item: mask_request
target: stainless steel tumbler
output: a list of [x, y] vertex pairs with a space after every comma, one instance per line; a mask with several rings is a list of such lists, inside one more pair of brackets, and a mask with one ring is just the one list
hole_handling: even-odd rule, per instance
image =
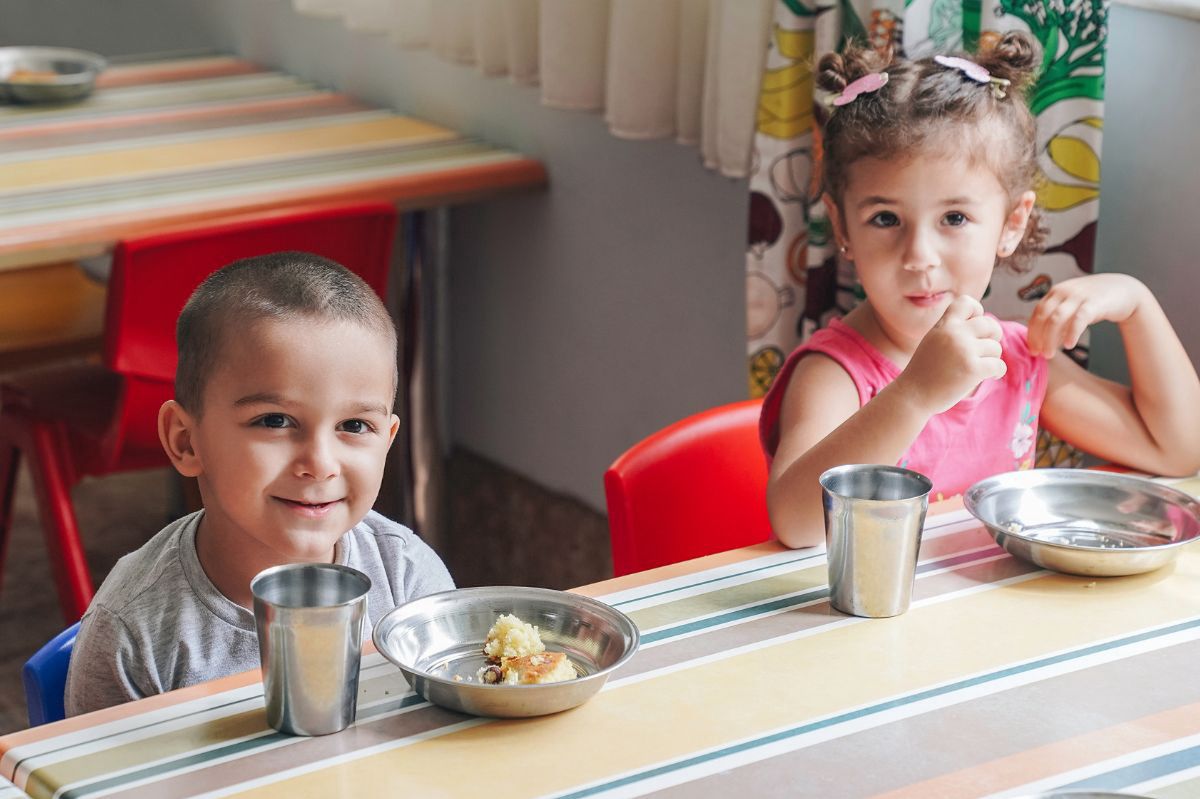
[[910, 603], [922, 530], [932, 484], [928, 477], [901, 467], [867, 464], [836, 467], [821, 475], [828, 561], [831, 605], [842, 612], [863, 617], [888, 617], [905, 613]]
[[287, 734], [313, 736], [339, 732], [355, 720], [363, 629], [370, 578], [353, 568], [332, 564], [288, 564], [263, 570], [251, 582], [264, 683], [267, 720], [272, 728]]

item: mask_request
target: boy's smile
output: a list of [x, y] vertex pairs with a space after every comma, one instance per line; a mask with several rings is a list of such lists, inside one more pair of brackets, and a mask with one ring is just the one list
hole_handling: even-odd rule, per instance
[[213, 583], [235, 602], [246, 598], [249, 579], [262, 568], [288, 562], [333, 560], [336, 541], [368, 513], [379, 491], [386, 455], [400, 423], [391, 412], [395, 369], [393, 352], [383, 336], [355, 322], [304, 319], [291, 321], [259, 321], [225, 340], [204, 397], [199, 419], [183, 413], [189, 426], [192, 469], [199, 480], [205, 511], [196, 540], [200, 560]]

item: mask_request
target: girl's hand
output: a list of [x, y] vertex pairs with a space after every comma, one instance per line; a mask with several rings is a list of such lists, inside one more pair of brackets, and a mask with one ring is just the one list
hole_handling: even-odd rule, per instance
[[945, 411], [973, 392], [983, 380], [1003, 377], [1007, 369], [1002, 357], [1002, 330], [997, 320], [986, 316], [980, 303], [970, 296], [960, 295], [953, 300], [942, 317], [920, 342], [907, 366], [895, 382], [901, 384], [930, 415]]
[[1077, 346], [1083, 333], [1090, 325], [1102, 321], [1123, 322], [1132, 317], [1149, 291], [1141, 282], [1129, 275], [1105, 273], [1074, 278], [1055, 285], [1037, 305], [1028, 323], [1028, 341], [1031, 352], [1049, 359], [1054, 357], [1061, 349], [1070, 349]]

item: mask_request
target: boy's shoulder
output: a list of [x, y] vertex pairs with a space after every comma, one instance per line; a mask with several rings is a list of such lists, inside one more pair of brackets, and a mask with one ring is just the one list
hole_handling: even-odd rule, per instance
[[378, 595], [367, 602], [370, 612], [381, 611], [426, 594], [453, 588], [454, 584], [444, 564], [434, 550], [409, 528], [372, 510], [343, 539], [344, 544], [341, 562], [365, 572], [372, 581], [372, 593]]
[[364, 550], [375, 553], [386, 561], [398, 559], [410, 560], [414, 557], [422, 557], [429, 548], [427, 544], [414, 532], [406, 526], [372, 510], [346, 534], [352, 546], [351, 552], [361, 556]]
[[168, 524], [138, 549], [120, 558], [100, 587], [93, 600], [93, 605], [101, 607], [117, 616], [123, 616], [156, 592], [164, 583], [173, 585], [184, 576], [180, 549], [194, 540], [194, 533], [200, 514], [194, 513]]

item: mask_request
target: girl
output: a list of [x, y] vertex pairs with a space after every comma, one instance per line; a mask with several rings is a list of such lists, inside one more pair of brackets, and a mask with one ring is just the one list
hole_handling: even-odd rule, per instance
[[[1160, 306], [1142, 282], [1120, 273], [1091, 275], [1059, 283], [1039, 302], [1026, 326], [987, 315], [980, 304], [997, 260], [1019, 269], [1037, 252], [1041, 236], [1034, 209], [1035, 125], [1022, 97], [1040, 57], [1025, 34], [1008, 33], [974, 60], [943, 56], [907, 62], [856, 47], [821, 60], [817, 84], [836, 95], [824, 137], [823, 197], [841, 254], [854, 263], [867, 299], [790, 355], [764, 402], [760, 425], [764, 448], [772, 462], [767, 496], [772, 524], [779, 539], [790, 547], [812, 546], [824, 539], [818, 477], [826, 469], [846, 463], [897, 463], [930, 476], [935, 497], [961, 493], [979, 478], [1033, 465], [1037, 423], [1096, 456], [1152, 473], [1182, 475], [1200, 469], [1200, 379]], [[1131, 388], [1094, 376], [1057, 351], [1075, 346], [1088, 325], [1107, 319], [1120, 327], [1131, 372]]]

